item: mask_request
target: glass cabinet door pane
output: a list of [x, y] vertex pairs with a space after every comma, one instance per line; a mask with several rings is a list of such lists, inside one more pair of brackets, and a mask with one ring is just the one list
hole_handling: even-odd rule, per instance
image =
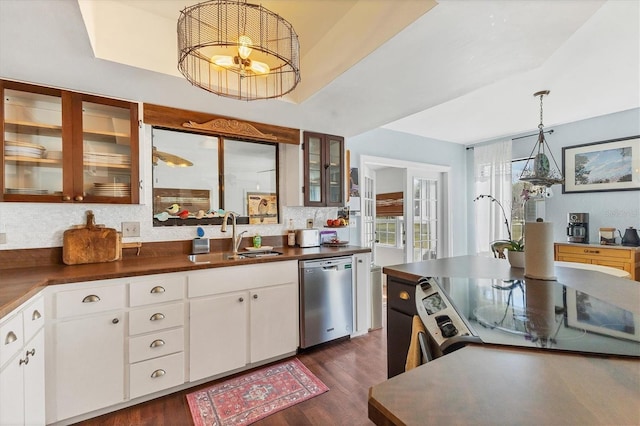
[[60, 97], [35, 93], [6, 89], [4, 93], [4, 151], [5, 171], [4, 180], [5, 194], [38, 195], [61, 194], [63, 182], [62, 167], [62, 103]]
[[309, 202], [322, 202], [322, 196], [321, 189], [322, 181], [322, 161], [321, 156], [322, 150], [322, 146], [320, 138], [314, 137], [310, 137], [308, 141], [308, 155], [309, 191]]
[[343, 186], [342, 171], [343, 170], [342, 163], [342, 145], [340, 141], [328, 139], [329, 148], [328, 153], [329, 158], [328, 176], [327, 186], [328, 190], [328, 201], [331, 203], [341, 203], [342, 201]]
[[82, 107], [83, 139], [83, 193], [89, 196], [106, 197], [123, 197], [127, 198], [131, 196], [131, 134], [130, 109], [84, 101]]

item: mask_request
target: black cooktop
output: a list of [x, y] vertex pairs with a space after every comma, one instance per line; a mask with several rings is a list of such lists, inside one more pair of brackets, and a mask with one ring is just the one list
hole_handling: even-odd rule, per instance
[[[416, 300], [419, 312], [429, 332], [439, 338], [438, 343], [442, 346], [454, 345], [456, 340], [471, 341], [478, 338], [487, 344], [537, 348], [595, 354], [640, 357], [640, 305], [634, 312], [610, 302], [600, 294], [600, 298], [565, 285], [560, 282], [525, 279], [510, 280], [470, 278], [422, 278], [421, 283], [425, 291]], [[450, 318], [459, 330], [456, 336], [444, 336], [449, 332], [436, 324], [443, 322], [443, 317]]]

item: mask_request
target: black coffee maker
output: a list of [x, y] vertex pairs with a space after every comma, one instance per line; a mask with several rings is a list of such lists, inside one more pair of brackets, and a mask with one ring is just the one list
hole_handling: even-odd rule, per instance
[[567, 241], [571, 243], [589, 243], [588, 227], [589, 228], [589, 213], [568, 213]]

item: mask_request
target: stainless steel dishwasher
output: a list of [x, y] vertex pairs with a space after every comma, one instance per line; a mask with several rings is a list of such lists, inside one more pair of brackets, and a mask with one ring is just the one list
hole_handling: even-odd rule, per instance
[[299, 262], [300, 282], [300, 348], [306, 348], [342, 337], [350, 335], [353, 329], [353, 309], [352, 268], [353, 258], [349, 256]]

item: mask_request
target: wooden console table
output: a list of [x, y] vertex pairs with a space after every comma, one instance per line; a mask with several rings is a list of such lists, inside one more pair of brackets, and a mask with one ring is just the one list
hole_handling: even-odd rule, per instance
[[630, 274], [632, 280], [640, 281], [640, 247], [629, 247], [608, 245], [592, 244], [566, 243], [555, 243], [554, 248], [554, 252], [555, 260], [590, 264], [606, 266], [624, 270]]

